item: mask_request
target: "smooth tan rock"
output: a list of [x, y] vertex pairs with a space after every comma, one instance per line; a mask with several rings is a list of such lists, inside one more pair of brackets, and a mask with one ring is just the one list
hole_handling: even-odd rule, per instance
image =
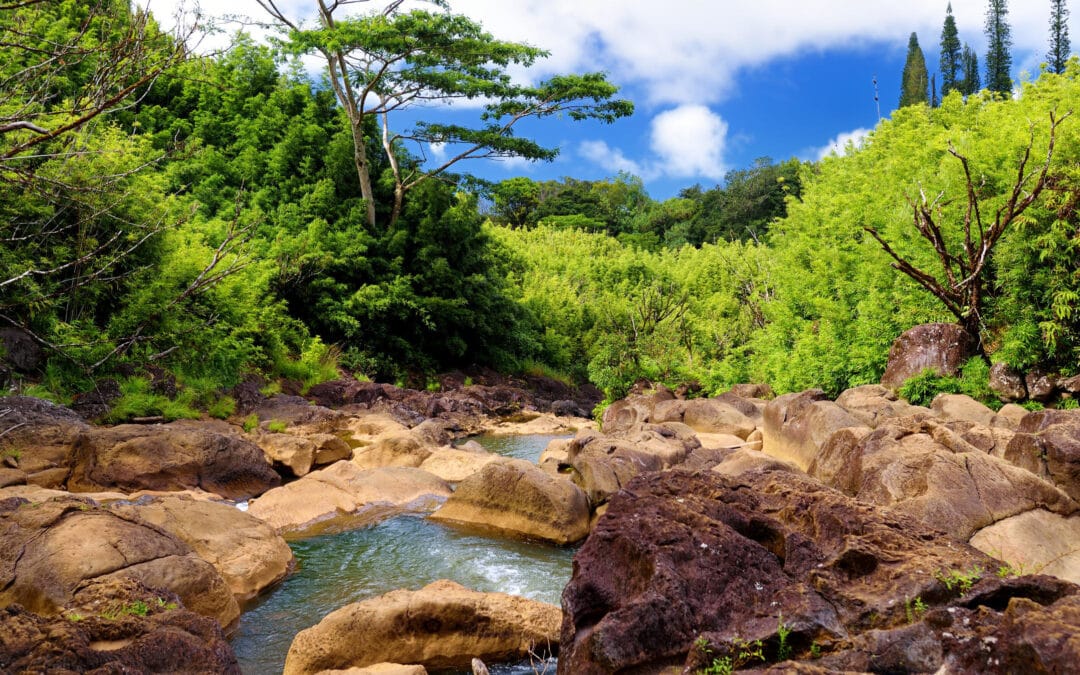
[[788, 471], [802, 473], [795, 465], [777, 459], [759, 451], [744, 449], [737, 449], [711, 468], [712, 471], [729, 476], [737, 476], [750, 471], [761, 470], [771, 470]]
[[[392, 514], [408, 510], [429, 511], [452, 493], [445, 481], [425, 471], [406, 467], [386, 467], [364, 470], [347, 461], [340, 461], [326, 468], [312, 472], [302, 478], [270, 491], [249, 503], [248, 513], [266, 522], [279, 533], [305, 531], [314, 534], [325, 529], [346, 529], [376, 522]], [[323, 529], [313, 530], [318, 524], [323, 524]]]
[[572, 434], [583, 429], [595, 429], [599, 426], [594, 420], [580, 417], [557, 416], [549, 413], [542, 413], [537, 417], [525, 422], [515, 422], [503, 420], [497, 423], [489, 430], [493, 433], [513, 435], [551, 435]]
[[290, 647], [284, 669], [285, 675], [316, 673], [324, 670], [357, 667], [392, 661], [406, 661], [423, 665], [431, 669], [468, 668], [473, 657], [489, 662], [509, 661], [527, 658], [532, 649], [542, 650], [557, 645], [561, 621], [561, 609], [552, 605], [499, 593], [481, 593], [467, 589], [451, 581], [440, 580], [417, 591], [400, 590], [344, 607], [328, 615], [316, 625], [299, 633]]
[[750, 441], [735, 435], [720, 433], [711, 433], [699, 432], [697, 436], [703, 448], [710, 449], [731, 449], [733, 450], [750, 446]]
[[947, 394], [943, 393], [937, 395], [931, 404], [931, 408], [939, 417], [949, 420], [963, 420], [986, 426], [991, 426], [996, 413], [988, 407], [972, 398], [962, 394]]
[[392, 466], [417, 468], [432, 454], [434, 447], [421, 438], [410, 432], [394, 433], [380, 436], [370, 445], [354, 450], [352, 461], [358, 468], [367, 469]]
[[286, 466], [295, 476], [300, 477], [307, 474], [315, 467], [330, 464], [337, 461], [350, 458], [353, 450], [346, 441], [336, 435], [325, 433], [316, 433], [304, 436], [299, 436], [287, 433], [260, 433], [255, 437], [255, 441], [263, 451], [269, 461]]
[[138, 580], [150, 588], [161, 588], [175, 593], [189, 610], [215, 619], [225, 628], [231, 627], [239, 617], [239, 607], [228, 587], [216, 570], [176, 537], [139, 519], [127, 517], [104, 510], [85, 500], [67, 498], [29, 504], [12, 500], [0, 514], [0, 583], [0, 608], [16, 602], [32, 612], [51, 615], [60, 612], [86, 583], [126, 578]]
[[528, 461], [501, 457], [485, 465], [482, 470], [463, 481], [442, 507], [430, 517], [435, 520], [484, 527], [520, 536], [548, 541], [558, 544], [569, 544], [584, 538], [588, 534], [589, 520], [589, 504], [584, 493], [569, 480], [553, 476]]
[[712, 399], [694, 399], [686, 402], [682, 422], [695, 431], [708, 433], [729, 434], [744, 439], [761, 423], [761, 415], [754, 406], [739, 408], [730, 401], [714, 398]]
[[1000, 521], [978, 531], [970, 540], [971, 545], [993, 557], [1006, 562], [1017, 572], [1023, 574], [1047, 574], [1080, 584], [1080, 517], [1067, 517], [1040, 509], [1035, 509]]
[[860, 423], [871, 428], [876, 428], [882, 421], [911, 415], [921, 411], [930, 412], [928, 408], [913, 406], [906, 401], [899, 399], [893, 391], [879, 384], [871, 384], [856, 387], [846, 390], [839, 395], [835, 402], [854, 416], [859, 419]]
[[320, 671], [317, 675], [427, 675], [427, 671], [423, 666], [417, 665], [405, 665], [394, 663], [381, 663], [361, 668], [351, 668], [339, 670], [328, 670]]
[[23, 471], [16, 469], [0, 467], [0, 488], [16, 485], [22, 485], [26, 484], [27, 474]]
[[[980, 450], [958, 452], [940, 443], [942, 424], [935, 421], [906, 418], [884, 424], [870, 433], [857, 429], [844, 429], [833, 436], [810, 468], [811, 475], [857, 499], [908, 513], [958, 539], [966, 541], [978, 530], [1000, 520], [1037, 508], [1044, 508], [1065, 515], [1075, 512], [1079, 506], [1065, 492], [1022, 469]], [[957, 435], [957, 442], [967, 443]]]
[[821, 390], [810, 390], [802, 392], [787, 394], [768, 402], [763, 418], [763, 451], [781, 460], [793, 463], [801, 469], [806, 470], [831, 435], [839, 429], [864, 425], [860, 420], [835, 403], [827, 399]]
[[1005, 427], [1014, 430], [1018, 429], [1021, 420], [1030, 412], [1023, 407], [1016, 404], [1011, 403], [1005, 405], [998, 411], [992, 426]]
[[291, 571], [294, 564], [294, 557], [287, 543], [265, 522], [228, 504], [174, 497], [165, 497], [142, 503], [113, 504], [110, 508], [114, 512], [135, 517], [160, 527], [186, 543], [204, 560], [213, 565], [240, 603], [251, 599], [286, 577]]
[[448, 482], [457, 483], [480, 471], [485, 465], [496, 459], [499, 456], [488, 452], [480, 453], [447, 447], [436, 448], [418, 467]]
[[553, 475], [559, 475], [563, 468], [569, 466], [569, 446], [573, 439], [554, 439], [548, 443], [538, 459], [538, 465], [544, 470]]

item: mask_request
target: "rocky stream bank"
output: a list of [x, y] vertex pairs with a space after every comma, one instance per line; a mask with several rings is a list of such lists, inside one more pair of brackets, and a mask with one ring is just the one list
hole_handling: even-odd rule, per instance
[[[815, 390], [774, 397], [765, 386], [743, 385], [713, 398], [694, 398], [660, 387], [641, 390], [607, 408], [600, 428], [582, 416], [591, 400], [566, 391], [477, 386], [427, 393], [341, 380], [299, 396], [249, 396], [238, 419], [98, 427], [68, 409], [30, 398], [3, 398], [3, 467], [0, 476], [0, 672], [240, 672], [227, 639], [246, 605], [292, 573], [295, 563], [286, 540], [366, 527], [401, 513], [429, 514], [436, 521], [498, 537], [524, 538], [557, 547], [582, 542], [559, 607], [502, 593], [480, 593], [446, 580], [404, 589], [337, 609], [293, 639], [284, 672], [420, 672], [470, 668], [474, 657], [492, 664], [557, 651], [559, 673], [725, 672], [735, 668], [781, 672], [1068, 672], [1080, 659], [1080, 412], [1003, 407], [998, 413], [962, 395], [940, 395], [929, 408], [911, 406], [879, 384], [848, 390], [834, 400]], [[493, 428], [504, 433], [560, 433], [536, 463], [494, 455], [462, 437]]]

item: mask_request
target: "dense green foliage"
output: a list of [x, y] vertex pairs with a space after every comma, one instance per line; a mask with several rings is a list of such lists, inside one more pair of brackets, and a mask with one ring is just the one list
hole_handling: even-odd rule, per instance
[[901, 78], [901, 91], [898, 106], [903, 107], [923, 103], [929, 103], [931, 99], [929, 78], [924, 55], [918, 41], [917, 34], [913, 32], [909, 39], [908, 50]]
[[[1046, 158], [1051, 118], [1080, 107], [1080, 63], [1072, 60], [1061, 74], [1045, 73], [1013, 99], [973, 91], [974, 54], [965, 48], [957, 66], [964, 75], [938, 107], [910, 104], [879, 125], [862, 146], [814, 163], [761, 159], [712, 187], [690, 186], [666, 201], [651, 200], [639, 178], [625, 173], [603, 180], [534, 181], [521, 177], [486, 186], [438, 167], [438, 179], [403, 183], [424, 173], [422, 161], [400, 144], [385, 145], [376, 118], [364, 116], [359, 129], [331, 82], [314, 82], [286, 53], [238, 35], [235, 48], [217, 58], [179, 58], [178, 42], [120, 2], [88, 15], [84, 2], [32, 3], [0, 21], [7, 35], [0, 62], [13, 91], [0, 107], [0, 320], [28, 331], [50, 354], [40, 370], [22, 377], [67, 396], [111, 375], [123, 395], [111, 417], [230, 415], [236, 406], [224, 391], [250, 372], [296, 380], [299, 388], [336, 375], [340, 366], [365, 376], [403, 380], [475, 365], [590, 380], [617, 398], [640, 377], [674, 383], [697, 379], [709, 393], [741, 381], [768, 381], [779, 392], [818, 386], [832, 393], [881, 378], [889, 345], [903, 330], [925, 321], [964, 321], [902, 273], [870, 229], [904, 259], [939, 279], [947, 276], [933, 245], [915, 233], [914, 208], [926, 193], [946, 251], [963, 249], [965, 210], [972, 202], [989, 218], [1007, 203], [1024, 153]], [[1043, 192], [992, 246], [973, 325], [992, 360], [1071, 373], [1080, 365], [1079, 143], [1075, 119], [1065, 119]], [[465, 83], [420, 60], [401, 76], [466, 93], [497, 76], [443, 43]], [[34, 33], [86, 56], [41, 82], [23, 75], [43, 57], [21, 39]], [[404, 14], [337, 28], [359, 45], [375, 27], [390, 47], [412, 26], [432, 26], [433, 16]], [[619, 115], [606, 80], [549, 82], [601, 94], [581, 115]], [[987, 362], [967, 367], [962, 382], [917, 381], [913, 397], [951, 388], [978, 393]], [[507, 48], [506, 64], [529, 54], [438, 18], [448, 35], [472, 35], [484, 49]], [[118, 97], [105, 114], [70, 118], [101, 101], [101, 67], [116, 76], [106, 87]], [[181, 394], [165, 399], [150, 383], [148, 372], [163, 369], [178, 377]], [[331, 33], [291, 33], [292, 51], [329, 49]], [[476, 137], [487, 149], [529, 156], [529, 141]], [[131, 34], [127, 52], [102, 37]], [[924, 62], [916, 89], [929, 100]], [[516, 114], [507, 98], [496, 114]], [[951, 149], [967, 159], [973, 181]], [[372, 180], [365, 188], [357, 157]]]

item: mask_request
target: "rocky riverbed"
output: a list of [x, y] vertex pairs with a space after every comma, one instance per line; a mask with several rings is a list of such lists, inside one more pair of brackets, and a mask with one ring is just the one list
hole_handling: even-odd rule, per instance
[[[911, 406], [880, 385], [858, 387], [831, 401], [817, 390], [772, 397], [767, 387], [746, 385], [712, 398], [690, 399], [662, 387], [643, 390], [607, 408], [601, 428], [580, 416], [590, 401], [497, 387], [466, 387], [446, 393], [415, 392], [369, 383], [341, 381], [315, 387], [307, 396], [252, 397], [234, 423], [209, 420], [97, 428], [68, 409], [29, 398], [5, 398], [4, 466], [0, 478], [0, 671], [107, 670], [237, 672], [237, 662], [227, 640], [245, 606], [293, 572], [295, 562], [285, 540], [369, 527], [397, 514], [412, 513], [489, 537], [518, 538], [560, 546], [583, 541], [559, 607], [434, 580], [340, 607], [294, 639], [286, 672], [344, 670], [393, 661], [413, 669], [469, 668], [474, 656], [493, 662], [526, 658], [541, 648], [558, 652], [561, 673], [686, 672], [733, 667], [795, 671], [983, 672], [1066, 671], [1080, 660], [1080, 517], [1080, 412], [1030, 411], [1009, 404], [997, 412], [961, 395], [941, 395], [929, 409]], [[463, 437], [491, 430], [566, 435], [550, 443], [537, 462], [497, 456]], [[367, 646], [350, 637], [358, 630], [381, 637]]]

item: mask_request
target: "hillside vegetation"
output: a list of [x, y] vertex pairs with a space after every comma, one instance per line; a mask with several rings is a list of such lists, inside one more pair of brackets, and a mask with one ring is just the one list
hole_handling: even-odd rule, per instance
[[[881, 378], [890, 342], [915, 323], [958, 320], [944, 305], [900, 271], [871, 230], [914, 266], [944, 279], [940, 255], [916, 230], [915, 209], [924, 194], [950, 251], [963, 250], [965, 216], [974, 204], [987, 225], [1008, 201], [1030, 151], [1021, 193], [1048, 156], [1052, 119], [1060, 121], [1043, 191], [992, 247], [977, 324], [987, 358], [1071, 375], [1080, 365], [1080, 266], [1077, 204], [1080, 187], [1080, 120], [1065, 116], [1080, 106], [1080, 64], [1074, 58], [1062, 74], [1044, 72], [1015, 98], [950, 93], [936, 109], [919, 104], [898, 110], [859, 146], [815, 163], [759, 161], [711, 190], [693, 185], [671, 200], [653, 201], [634, 176], [538, 183], [522, 178], [493, 185], [448, 174], [410, 190], [398, 216], [372, 221], [357, 183], [349, 122], [329, 89], [272, 49], [240, 36], [236, 47], [217, 58], [194, 58], [123, 2], [94, 17], [82, 2], [32, 3], [0, 20], [53, 44], [120, 45], [51, 67], [44, 79], [27, 45], [0, 47], [0, 239], [0, 322], [29, 334], [47, 357], [28, 372], [9, 372], [11, 387], [65, 399], [111, 377], [130, 384], [150, 365], [177, 374], [191, 407], [211, 407], [249, 373], [311, 382], [336, 376], [339, 368], [363, 376], [413, 383], [444, 370], [482, 366], [509, 373], [536, 372], [594, 383], [615, 399], [638, 378], [674, 383], [697, 379], [708, 393], [740, 381], [767, 381], [779, 392], [818, 386], [831, 393]], [[373, 144], [371, 172], [377, 213], [393, 204], [394, 168]], [[418, 166], [420, 159], [399, 150], [395, 163]], [[109, 105], [82, 120], [87, 101]]]

